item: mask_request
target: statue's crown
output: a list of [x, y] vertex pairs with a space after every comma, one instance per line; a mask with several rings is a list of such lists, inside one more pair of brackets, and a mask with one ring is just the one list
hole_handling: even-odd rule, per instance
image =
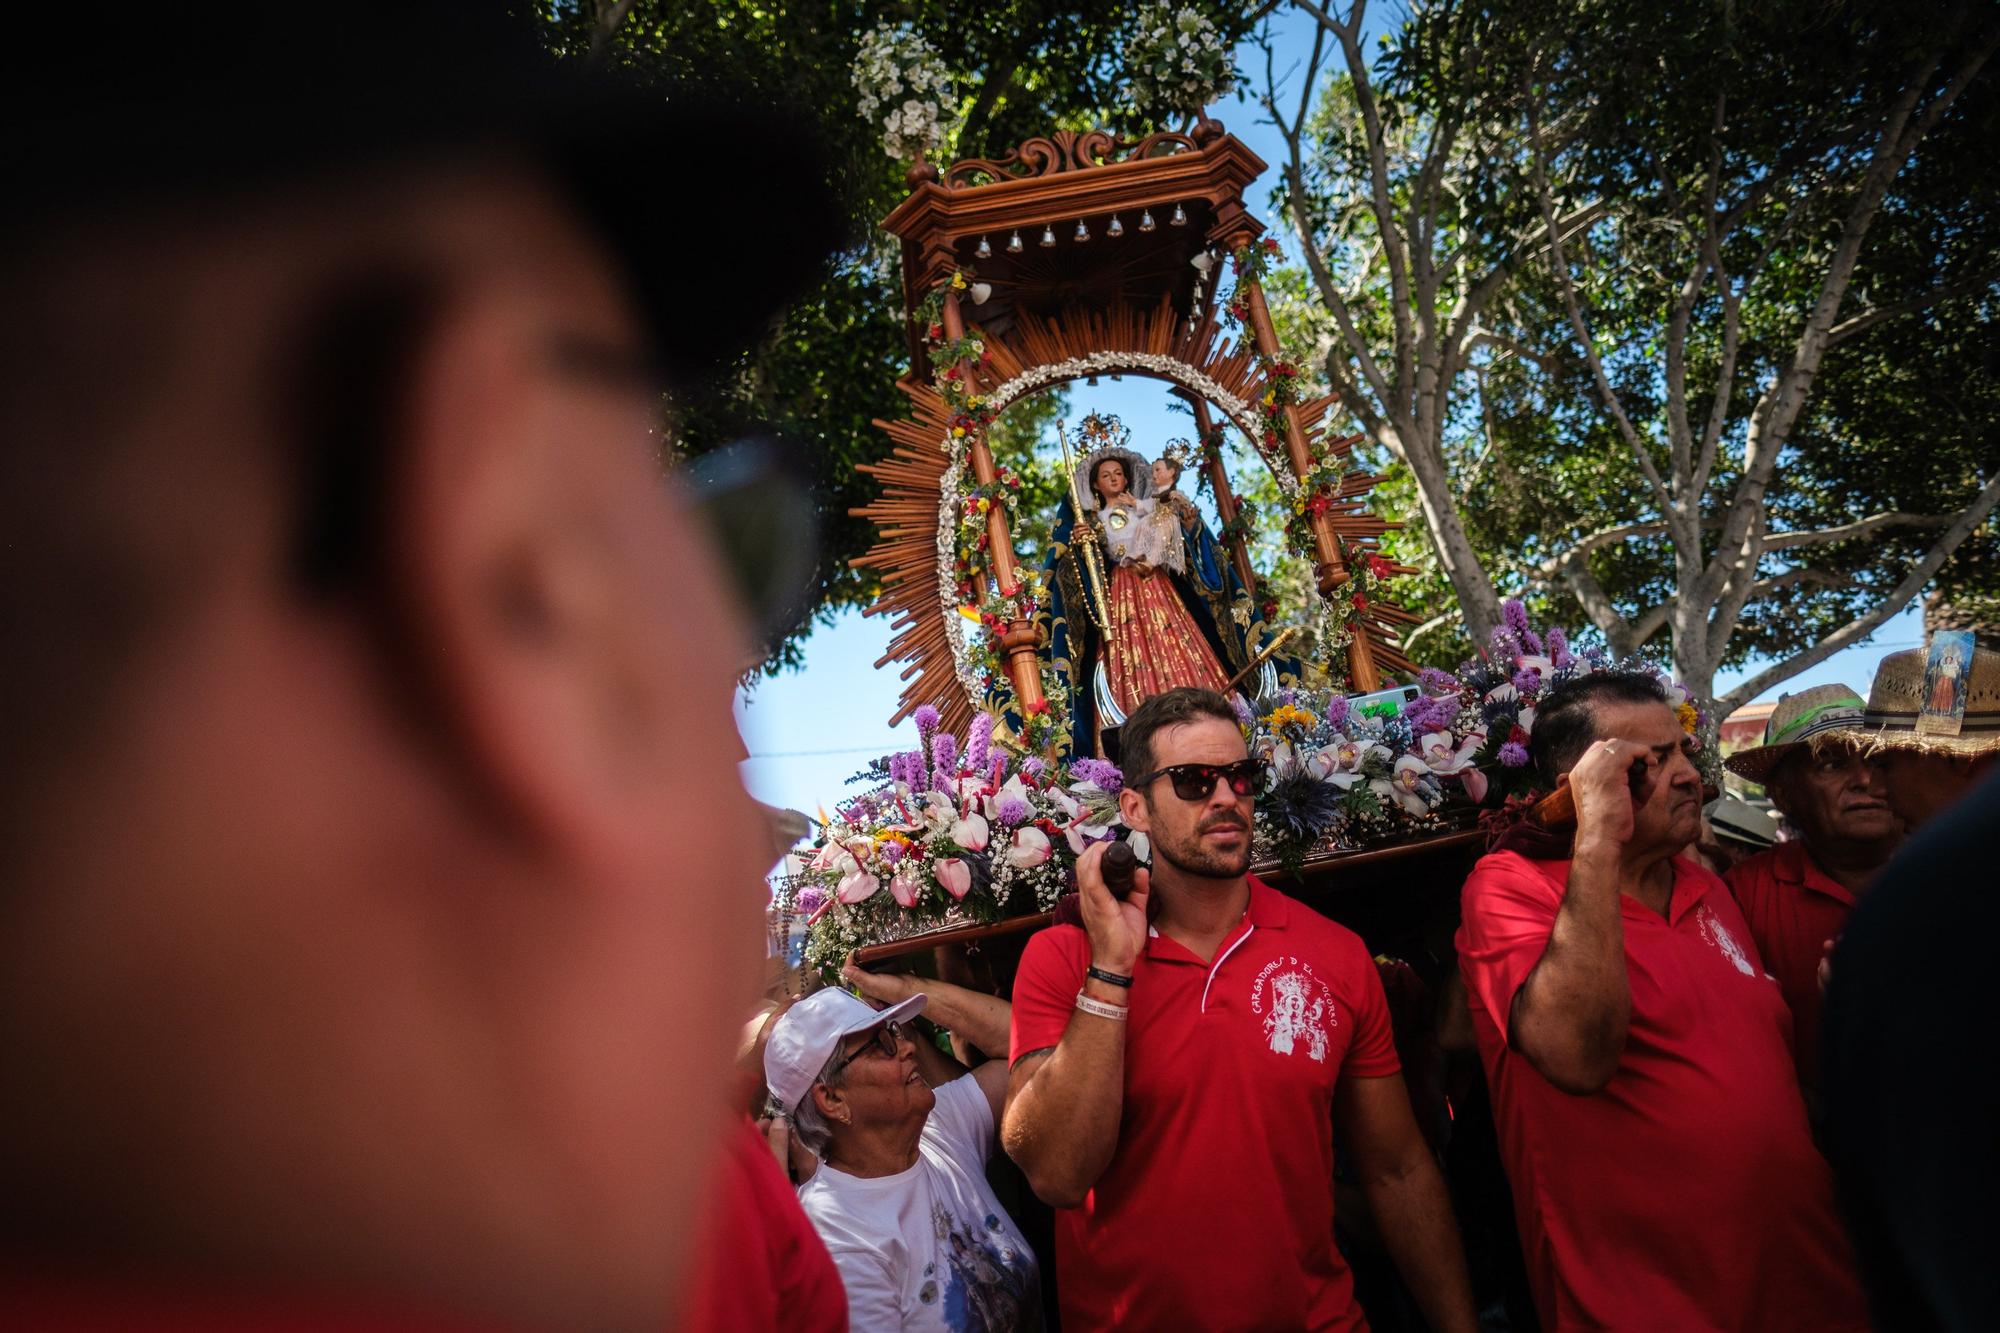
[[1196, 461], [1196, 452], [1191, 442], [1183, 438], [1177, 438], [1167, 443], [1162, 452], [1162, 457], [1184, 472]]
[[1083, 418], [1079, 426], [1079, 433], [1091, 452], [1108, 447], [1129, 448], [1130, 430], [1114, 415], [1092, 412]]

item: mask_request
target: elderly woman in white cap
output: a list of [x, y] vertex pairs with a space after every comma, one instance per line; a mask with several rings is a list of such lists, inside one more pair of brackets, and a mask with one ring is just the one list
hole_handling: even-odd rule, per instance
[[[798, 1139], [821, 1158], [821, 1166], [800, 1190], [800, 1200], [842, 1272], [853, 1329], [1034, 1329], [1042, 1326], [1037, 1258], [985, 1179], [1006, 1084], [1009, 1007], [1005, 1001], [949, 984], [861, 972], [850, 964], [844, 976], [884, 1009], [840, 989], [823, 989], [792, 1006], [772, 1027], [763, 1058], [770, 1096], [789, 1116]], [[968, 1074], [913, 1027], [919, 1013], [995, 1057]]]

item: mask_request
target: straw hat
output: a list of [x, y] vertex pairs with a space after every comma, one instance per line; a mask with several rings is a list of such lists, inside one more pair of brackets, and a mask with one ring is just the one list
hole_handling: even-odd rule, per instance
[[1881, 661], [1871, 688], [1864, 717], [1867, 740], [1875, 746], [1918, 750], [1941, 754], [1976, 755], [2000, 751], [2000, 653], [1975, 646], [1966, 692], [1967, 705], [1959, 735], [1918, 734], [1914, 728], [1923, 704], [1927, 653], [1921, 648], [1890, 654]]
[[1831, 732], [1851, 732], [1859, 742], [1865, 706], [1858, 693], [1843, 685], [1829, 683], [1782, 696], [1769, 719], [1762, 744], [1733, 753], [1724, 760], [1725, 768], [1753, 782], [1764, 784], [1775, 766], [1799, 746]]

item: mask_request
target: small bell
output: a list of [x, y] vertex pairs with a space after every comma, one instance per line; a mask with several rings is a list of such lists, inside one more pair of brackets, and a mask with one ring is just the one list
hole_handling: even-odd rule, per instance
[[1088, 242], [1091, 238], [1091, 234], [1084, 220], [1079, 219], [1074, 234], [1074, 240], [1079, 243]]
[[1205, 279], [1213, 268], [1216, 262], [1215, 257], [1208, 251], [1204, 251], [1191, 258], [1190, 263], [1201, 275]]
[[1106, 231], [1107, 236], [1115, 238], [1123, 235], [1125, 230], [1124, 225], [1118, 215], [1114, 214], [1108, 223]]
[[991, 284], [981, 281], [976, 281], [969, 284], [969, 293], [974, 305], [984, 305], [990, 297], [992, 292]]
[[1175, 227], [1183, 227], [1187, 225], [1188, 219], [1184, 209], [1177, 201], [1170, 217], [1169, 225]]
[[1007, 253], [1018, 254], [1023, 251], [1024, 245], [1018, 230], [1014, 230], [1006, 247]]
[[1046, 225], [1039, 244], [1042, 248], [1052, 248], [1058, 244], [1051, 225]]
[[1155, 230], [1157, 225], [1149, 210], [1142, 210], [1142, 218], [1139, 226], [1140, 232], [1151, 232]]
[[981, 259], [989, 259], [993, 253], [988, 236], [982, 235], [975, 249], [975, 257]]

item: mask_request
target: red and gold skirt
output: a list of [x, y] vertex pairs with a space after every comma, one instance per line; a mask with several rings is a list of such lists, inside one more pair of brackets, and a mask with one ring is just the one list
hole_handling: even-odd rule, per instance
[[1165, 572], [1121, 564], [1114, 569], [1110, 583], [1109, 608], [1111, 619], [1104, 656], [1111, 694], [1121, 710], [1129, 714], [1143, 700], [1177, 686], [1195, 686], [1226, 692], [1228, 677]]

